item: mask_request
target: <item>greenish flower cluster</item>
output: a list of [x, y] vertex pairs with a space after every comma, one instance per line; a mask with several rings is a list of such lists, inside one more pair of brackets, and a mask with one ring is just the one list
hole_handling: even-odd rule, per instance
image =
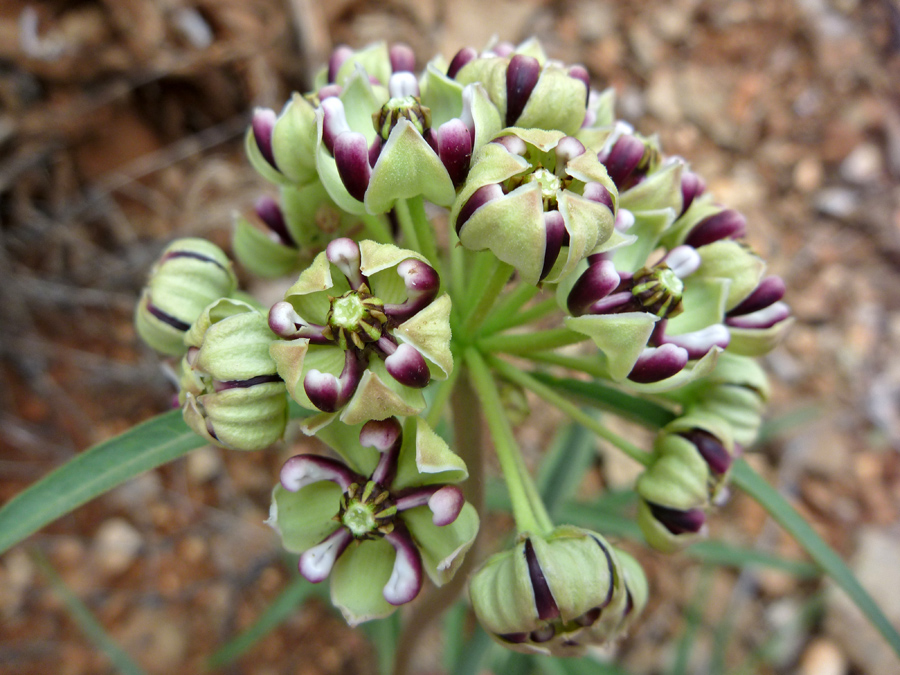
[[[178, 240], [161, 253], [136, 310], [136, 329], [145, 343], [174, 360], [180, 387], [178, 400], [188, 425], [215, 446], [259, 451], [283, 439], [292, 403], [302, 431], [325, 442], [321, 453], [296, 455], [283, 466], [268, 521], [299, 560], [299, 572], [314, 584], [331, 578], [332, 600], [351, 624], [385, 616], [419, 596], [426, 579], [437, 586], [451, 582], [478, 534], [479, 515], [467, 498], [484, 486], [460, 484], [483, 464], [480, 427], [485, 421], [508, 489], [517, 535], [470, 576], [469, 592], [474, 615], [499, 643], [520, 651], [567, 655], [616, 639], [634, 625], [649, 598], [648, 582], [637, 560], [595, 532], [553, 521], [517, 444], [512, 428], [528, 416], [527, 390], [592, 428], [647, 467], [637, 482], [637, 522], [650, 547], [671, 552], [705, 534], [712, 508], [726, 498], [731, 463], [755, 440], [769, 394], [766, 376], [752, 358], [770, 351], [791, 320], [783, 282], [745, 242], [745, 217], [717, 202], [684, 159], [664, 154], [658, 141], [613, 118], [614, 93], [593, 91], [587, 69], [550, 60], [536, 40], [516, 46], [498, 42], [485, 50], [461, 49], [449, 62], [438, 56], [417, 71], [415, 54], [404, 45], [337, 48], [307, 94], [294, 94], [281, 111], [257, 108], [245, 138], [248, 159], [270, 186], [249, 215], [236, 218], [232, 250], [244, 271], [271, 279], [288, 277], [281, 300], [267, 307], [239, 291], [230, 259], [212, 243], [197, 239]], [[643, 453], [582, 413], [566, 391], [541, 384], [549, 368], [556, 375], [592, 378], [621, 395], [606, 402], [627, 416], [646, 406], [663, 407], [672, 418]]]

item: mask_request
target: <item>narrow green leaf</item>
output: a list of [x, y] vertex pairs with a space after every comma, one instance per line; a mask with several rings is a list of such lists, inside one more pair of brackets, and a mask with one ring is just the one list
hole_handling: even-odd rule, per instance
[[36, 553], [33, 558], [41, 572], [48, 580], [56, 593], [60, 598], [69, 614], [78, 627], [93, 644], [107, 656], [115, 669], [125, 675], [145, 675], [143, 671], [124, 649], [120, 647], [108, 634], [104, 628], [97, 620], [86, 605], [75, 595], [42, 554]]
[[701, 570], [700, 577], [695, 587], [690, 605], [685, 614], [685, 626], [677, 645], [675, 659], [670, 670], [670, 675], [687, 675], [691, 653], [696, 642], [698, 633], [701, 626], [713, 579], [714, 568], [707, 563]]
[[757, 566], [770, 568], [782, 571], [802, 579], [810, 579], [820, 576], [821, 572], [818, 566], [808, 562], [781, 557], [776, 555], [752, 549], [730, 545], [719, 541], [709, 540], [696, 543], [685, 550], [687, 554], [706, 563], [739, 568]]
[[315, 585], [298, 576], [280, 593], [251, 626], [217, 650], [208, 659], [209, 669], [216, 669], [230, 664], [250, 649], [296, 611], [297, 607], [307, 599], [314, 596], [327, 597], [327, 584]]
[[158, 416], [133, 428], [118, 436], [84, 451], [14, 497], [0, 509], [0, 554], [42, 527], [90, 500], [143, 472], [169, 462], [206, 443], [183, 423], [180, 411], [172, 411]]
[[898, 656], [900, 656], [900, 636], [879, 607], [859, 582], [853, 573], [840, 558], [819, 536], [815, 531], [775, 488], [770, 485], [743, 460], [739, 460], [734, 466], [732, 475], [734, 483], [758, 502], [799, 543], [822, 570], [838, 584], [886, 640]]
[[563, 428], [556, 436], [552, 445], [542, 461], [536, 482], [542, 498], [551, 517], [555, 517], [563, 502], [571, 498], [583, 478], [596, 454], [594, 436], [581, 425], [571, 424]]
[[596, 380], [586, 381], [568, 378], [559, 378], [545, 373], [535, 372], [531, 375], [539, 381], [576, 400], [581, 403], [610, 412], [652, 429], [659, 429], [675, 419], [676, 415], [669, 408], [644, 398], [634, 396], [613, 387], [602, 384]]

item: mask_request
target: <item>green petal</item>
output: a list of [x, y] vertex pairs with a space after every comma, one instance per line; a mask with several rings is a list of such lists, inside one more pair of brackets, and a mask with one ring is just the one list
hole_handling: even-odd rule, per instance
[[315, 168], [314, 151], [316, 140], [316, 126], [315, 111], [312, 105], [299, 94], [295, 92], [284, 110], [279, 116], [274, 127], [272, 139], [272, 148], [276, 163], [283, 175], [292, 182], [299, 185], [307, 184], [317, 179]]
[[763, 276], [766, 267], [765, 262], [740, 243], [730, 240], [722, 240], [697, 248], [702, 261], [700, 266], [694, 274], [701, 277], [709, 277], [726, 278], [731, 280], [726, 307], [727, 311], [732, 309], [755, 290]]
[[708, 491], [709, 469], [705, 461], [691, 442], [666, 444], [664, 453], [657, 457], [651, 467], [639, 477], [636, 488], [640, 496], [650, 502], [672, 509], [683, 510], [706, 507], [708, 503]]
[[682, 296], [684, 311], [680, 314], [670, 319], [666, 327], [666, 335], [679, 335], [699, 330], [720, 323], [724, 320], [725, 304], [729, 295], [730, 281], [726, 279], [697, 277], [690, 276], [685, 280], [683, 296]]
[[682, 244], [695, 226], [705, 218], [723, 211], [724, 207], [713, 202], [712, 194], [706, 193], [694, 199], [687, 211], [678, 218], [662, 239], [662, 243], [665, 247], [670, 249]]
[[298, 250], [275, 241], [260, 229], [250, 224], [245, 218], [238, 216], [235, 220], [235, 228], [232, 240], [232, 248], [236, 258], [248, 271], [255, 275], [266, 278], [272, 278], [292, 273], [299, 265], [299, 254]]
[[376, 161], [365, 196], [365, 207], [370, 214], [377, 214], [389, 211], [397, 199], [406, 199], [422, 195], [426, 199], [441, 206], [451, 206], [456, 195], [452, 180], [439, 157], [415, 127], [407, 119], [401, 119], [392, 130]]
[[409, 343], [422, 353], [424, 357], [436, 365], [440, 371], [436, 379], [445, 379], [453, 370], [453, 357], [450, 348], [451, 333], [449, 320], [451, 308], [450, 296], [444, 293], [425, 308], [395, 329], [393, 333], [400, 341]]
[[558, 271], [547, 275], [546, 281], [551, 283], [571, 273], [579, 262], [610, 237], [614, 229], [614, 216], [606, 206], [584, 198], [572, 192], [564, 191], [559, 195], [559, 211], [563, 216], [566, 229], [569, 235], [565, 265]]
[[460, 241], [466, 248], [476, 251], [488, 249], [501, 260], [516, 268], [526, 284], [537, 285], [543, 266], [546, 247], [546, 232], [543, 219], [543, 205], [540, 185], [535, 182], [523, 185], [504, 196], [489, 202], [478, 208], [464, 225], [460, 233]]
[[234, 315], [256, 311], [249, 303], [231, 298], [221, 298], [208, 305], [193, 323], [191, 327], [184, 335], [184, 344], [190, 347], [200, 347], [206, 333], [210, 327], [226, 318]]
[[339, 511], [342, 492], [339, 486], [329, 481], [320, 481], [308, 485], [296, 492], [289, 491], [278, 484], [273, 491], [269, 519], [265, 522], [278, 532], [281, 537], [284, 548], [290, 552], [298, 554], [320, 543], [340, 526], [333, 518]]
[[400, 384], [389, 375], [382, 361], [376, 357], [372, 357], [368, 369], [364, 374], [356, 391], [340, 415], [341, 422], [350, 425], [358, 424], [371, 420], [382, 420], [392, 416], [404, 416], [416, 415], [424, 409], [425, 401], [421, 390], [413, 389]]
[[[398, 247], [392, 244], [382, 244], [368, 240], [364, 240], [359, 243], [361, 260], [360, 269], [363, 274], [370, 277], [378, 273], [397, 266], [406, 259], [414, 258], [431, 265], [425, 257], [415, 251]], [[393, 277], [400, 281], [400, 276], [394, 272]]]
[[394, 612], [396, 608], [388, 603], [383, 596], [383, 589], [391, 575], [395, 554], [393, 547], [384, 538], [351, 545], [337, 560], [331, 574], [331, 599], [333, 604], [339, 608], [348, 624], [354, 626], [369, 620], [383, 618]]
[[372, 474], [379, 460], [380, 454], [375, 448], [368, 447], [364, 448], [359, 441], [359, 437], [363, 424], [359, 424], [351, 426], [346, 424], [330, 424], [318, 430], [316, 436], [339, 454], [350, 467], [358, 473], [364, 476], [368, 476]]
[[274, 168], [263, 156], [257, 144], [251, 126], [245, 135], [245, 151], [251, 164], [258, 173], [264, 178], [269, 181], [280, 185], [285, 184], [290, 184], [290, 180], [279, 171]]
[[637, 237], [632, 244], [619, 248], [616, 252], [614, 258], [617, 270], [629, 272], [633, 272], [645, 265], [650, 254], [657, 248], [660, 236], [673, 222], [678, 214], [672, 208], [634, 213], [635, 221], [632, 227], [628, 231], [626, 236]]
[[196, 360], [195, 367], [210, 374], [216, 380], [225, 381], [246, 380], [262, 375], [274, 375], [277, 369], [269, 353], [269, 346], [276, 338], [269, 328], [266, 317], [255, 311], [231, 315], [214, 324], [206, 331]]
[[439, 67], [436, 59], [428, 63], [420, 81], [421, 98], [422, 104], [431, 110], [432, 127], [436, 129], [442, 124], [460, 115], [462, 110], [462, 95], [463, 85], [447, 76]]
[[638, 312], [629, 312], [620, 314], [567, 317], [564, 322], [568, 328], [588, 336], [605, 355], [608, 369], [613, 380], [623, 381], [631, 371], [646, 346], [658, 318], [650, 313]]
[[635, 213], [652, 210], [672, 209], [676, 215], [682, 211], [681, 177], [683, 170], [683, 163], [677, 162], [668, 165], [650, 175], [643, 181], [626, 191], [620, 194], [620, 208], [624, 208]]
[[345, 86], [349, 78], [358, 72], [357, 64], [364, 69], [365, 73], [378, 79], [385, 86], [389, 81], [392, 70], [387, 42], [379, 41], [359, 50], [355, 50], [353, 54], [342, 63], [335, 76], [335, 83]]
[[436, 586], [440, 586], [451, 580], [463, 562], [466, 553], [474, 543], [479, 527], [479, 518], [472, 504], [466, 503], [456, 520], [452, 523], [440, 527], [433, 524], [431, 512], [426, 505], [403, 512], [401, 516], [408, 527], [422, 555], [423, 565], [429, 577]]
[[464, 461], [450, 449], [446, 442], [434, 432], [423, 418], [409, 418], [405, 422], [403, 443], [398, 461], [397, 474], [392, 484], [394, 489], [402, 489], [444, 483], [457, 483], [465, 480], [469, 475]]
[[766, 329], [746, 329], [729, 327], [731, 339], [727, 349], [737, 355], [752, 356], [761, 356], [766, 354], [776, 347], [786, 330], [794, 321], [793, 316]]
[[586, 109], [587, 91], [583, 82], [569, 76], [565, 69], [552, 65], [545, 65], [524, 109], [516, 122], [518, 126], [529, 128], [534, 127], [559, 130], [568, 135], [573, 135], [578, 132], [584, 120]]
[[533, 591], [527, 566], [523, 543], [519, 543], [513, 548], [491, 556], [477, 572], [470, 578], [469, 592], [474, 611], [485, 630], [495, 635], [534, 630], [539, 624]]

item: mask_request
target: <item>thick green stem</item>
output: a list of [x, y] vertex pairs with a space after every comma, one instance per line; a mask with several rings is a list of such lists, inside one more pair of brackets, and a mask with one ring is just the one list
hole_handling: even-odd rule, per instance
[[366, 213], [360, 216], [365, 226], [365, 234], [373, 240], [379, 243], [392, 243], [394, 239], [389, 227], [382, 216], [371, 215]]
[[513, 267], [497, 259], [495, 268], [483, 290], [479, 290], [479, 296], [478, 301], [467, 316], [463, 328], [466, 335], [472, 335], [481, 324], [494, 305], [513, 272]]
[[424, 199], [420, 196], [411, 199], [407, 201], [408, 212], [412, 220], [414, 229], [420, 246], [420, 252], [434, 265], [439, 265], [441, 262], [438, 256], [437, 243], [433, 223], [428, 217], [424, 205]]
[[484, 323], [481, 331], [484, 336], [503, 330], [507, 327], [506, 322], [513, 318], [522, 306], [537, 294], [538, 288], [524, 283], [516, 286], [498, 302], [491, 315]]
[[522, 357], [532, 361], [554, 365], [585, 373], [597, 379], [609, 379], [609, 374], [602, 361], [602, 357], [595, 354], [591, 356], [573, 356], [547, 351], [522, 354]]
[[517, 528], [520, 532], [547, 533], [552, 529], [552, 522], [527, 471], [523, 471], [524, 464], [492, 375], [486, 363], [476, 349], [470, 347], [465, 352], [465, 362], [469, 368], [472, 383], [481, 402], [484, 414], [494, 442], [495, 449], [509, 493]]
[[552, 313], [558, 309], [558, 305], [555, 298], [549, 298], [514, 316], [509, 318], [499, 330], [506, 330], [531, 323]]
[[550, 350], [585, 341], [585, 336], [565, 328], [560, 328], [529, 333], [508, 335], [494, 335], [478, 341], [479, 348], [485, 352], [497, 352], [515, 355], [526, 355], [532, 352]]
[[398, 220], [403, 238], [403, 243], [406, 248], [414, 250], [418, 252], [422, 252], [421, 244], [406, 200], [398, 199], [394, 205], [394, 212]]
[[581, 410], [578, 406], [518, 368], [507, 362], [495, 357], [488, 357], [491, 366], [508, 379], [531, 391], [544, 400], [568, 415], [575, 421], [581, 424], [644, 466], [648, 466], [651, 462], [651, 454], [639, 448], [611, 431], [590, 415]]

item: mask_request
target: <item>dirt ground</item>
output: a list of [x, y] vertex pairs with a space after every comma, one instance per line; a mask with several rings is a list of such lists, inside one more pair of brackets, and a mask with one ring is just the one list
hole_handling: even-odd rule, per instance
[[[156, 358], [135, 336], [130, 317], [147, 269], [168, 239], [196, 233], [227, 247], [233, 211], [247, 211], [265, 186], [244, 160], [241, 139], [253, 105], [279, 107], [292, 90], [307, 90], [311, 75], [336, 43], [362, 46], [378, 38], [409, 43], [423, 64], [439, 51], [449, 58], [462, 45], [482, 46], [494, 33], [512, 42], [537, 34], [552, 57], [587, 65], [596, 85], [617, 88], [621, 115], [644, 132], [658, 131], [666, 152], [686, 156], [721, 201], [743, 211], [751, 224], [750, 241], [785, 279], [797, 321], [782, 346], [764, 360], [776, 389], [770, 415], [783, 428], [758, 449], [752, 461], [786, 493], [852, 567], [900, 627], [900, 522], [900, 182], [900, 2], [889, 0], [456, 1], [330, 2], [303, 0], [4, 0], [0, 10], [0, 504], [83, 449], [169, 407], [172, 392]], [[264, 520], [276, 471], [303, 441], [266, 453], [238, 454], [208, 448], [137, 479], [61, 519], [0, 558], [0, 673], [109, 673], [110, 663], [84, 636], [34, 561], [41, 552], [118, 643], [151, 673], [199, 673], [208, 655], [254, 621], [294, 576]], [[735, 627], [725, 654], [729, 671], [821, 675], [897, 673], [899, 665], [880, 639], [830, 586], [764, 570], [706, 570], [684, 556], [666, 557], [634, 548], [647, 569], [653, 595], [643, 620], [615, 650], [619, 662], [635, 675], [670, 672], [698, 583], [709, 589], [687, 673], [708, 673], [713, 630], [728, 616]], [[224, 673], [376, 673], [373, 651], [362, 633], [350, 631], [322, 602], [310, 601]], [[714, 520], [715, 537], [797, 557], [799, 549], [748, 500], [737, 494]], [[415, 672], [442, 672], [431, 647], [414, 653]], [[605, 482], [627, 481], [630, 467], [607, 458]], [[523, 433], [523, 444], [536, 446], [551, 433], [539, 420]]]

